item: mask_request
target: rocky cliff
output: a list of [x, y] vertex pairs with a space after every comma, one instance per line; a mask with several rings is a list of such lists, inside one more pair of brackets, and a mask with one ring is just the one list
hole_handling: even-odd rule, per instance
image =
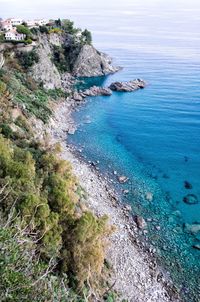
[[[71, 35], [45, 34], [39, 34], [37, 42], [35, 48], [39, 56], [39, 62], [34, 65], [30, 71], [33, 78], [38, 82], [42, 82], [44, 87], [48, 89], [60, 88], [64, 86], [63, 85], [68, 87], [65, 82], [67, 72], [67, 77], [69, 80], [69, 73], [75, 77], [90, 77], [101, 76], [116, 72], [119, 68], [112, 66], [111, 62], [112, 60], [107, 55], [96, 50], [92, 45], [86, 44], [82, 45], [79, 41], [74, 41], [74, 39]], [[58, 63], [60, 64], [60, 70], [55, 61], [55, 55], [60, 56], [62, 59], [62, 61]], [[67, 65], [66, 71], [64, 70], [63, 65]]]
[[85, 77], [100, 76], [105, 75], [116, 72], [118, 68], [111, 65], [111, 59], [105, 54], [98, 51], [91, 45], [84, 45], [81, 49], [75, 61], [72, 71], [73, 75], [77, 77]]
[[31, 70], [30, 73], [35, 80], [43, 83], [44, 88], [48, 89], [61, 88], [61, 76], [58, 70], [52, 60], [52, 45], [57, 45], [61, 46], [61, 41], [59, 36], [54, 34], [52, 35], [48, 35], [44, 34], [38, 36], [38, 40], [36, 48], [36, 50], [39, 55], [39, 62], [35, 64], [34, 65]]

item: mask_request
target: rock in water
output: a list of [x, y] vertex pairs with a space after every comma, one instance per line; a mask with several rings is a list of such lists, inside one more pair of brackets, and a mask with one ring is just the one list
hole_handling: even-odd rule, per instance
[[198, 203], [198, 199], [196, 195], [192, 194], [189, 194], [183, 198], [184, 203], [191, 205], [196, 204]]
[[139, 89], [143, 88], [147, 85], [146, 84], [143, 80], [139, 79], [137, 79], [132, 81], [126, 82], [115, 82], [110, 85], [109, 88], [114, 91], [131, 92], [136, 90]]
[[128, 177], [124, 176], [119, 176], [118, 179], [118, 181], [122, 184], [126, 183], [128, 181]]
[[197, 245], [193, 245], [193, 248], [199, 250], [200, 252], [200, 244], [195, 244]]
[[141, 229], [145, 229], [147, 226], [146, 222], [143, 217], [139, 216], [135, 216], [135, 221], [137, 225], [138, 228]]
[[192, 185], [187, 181], [184, 182], [184, 187], [187, 189], [192, 189]]
[[147, 192], [145, 196], [146, 200], [150, 202], [153, 201], [153, 194], [151, 192]]
[[83, 97], [77, 92], [75, 91], [73, 94], [73, 98], [74, 100], [79, 102], [83, 101]]
[[200, 232], [200, 224], [195, 223], [197, 224], [188, 224], [186, 223], [184, 228], [186, 232], [194, 234], [196, 234]]
[[112, 95], [112, 93], [111, 89], [105, 87], [101, 87], [93, 86], [91, 88], [87, 89], [86, 90], [82, 92], [82, 94], [84, 97], [91, 96], [97, 96], [99, 95], [108, 96]]

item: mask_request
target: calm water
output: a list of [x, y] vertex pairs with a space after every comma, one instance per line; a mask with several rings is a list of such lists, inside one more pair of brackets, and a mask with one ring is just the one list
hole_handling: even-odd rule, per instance
[[[75, 113], [74, 117], [80, 127], [74, 136], [70, 136], [70, 142], [79, 147], [83, 147], [83, 155], [89, 160], [100, 160], [100, 168], [103, 173], [109, 173], [115, 170], [130, 177], [131, 185], [126, 185], [130, 191], [127, 201], [131, 203], [135, 213], [139, 214], [146, 218], [153, 218], [154, 222], [148, 222], [149, 232], [148, 237], [151, 244], [157, 248], [157, 255], [163, 265], [170, 272], [173, 279], [178, 283], [186, 301], [199, 301], [200, 295], [198, 284], [200, 273], [200, 251], [193, 248], [194, 244], [200, 244], [200, 233], [193, 234], [185, 233], [184, 223], [200, 223], [200, 50], [200, 12], [199, 8], [177, 7], [169, 8], [153, 7], [145, 9], [138, 6], [134, 9], [101, 11], [100, 15], [87, 13], [87, 22], [93, 31], [94, 41], [98, 48], [110, 54], [117, 64], [124, 67], [122, 71], [109, 77], [95, 79], [95, 84], [106, 85], [116, 80], [130, 80], [136, 78], [143, 78], [149, 83], [146, 89], [131, 93], [115, 93], [109, 97], [102, 97], [90, 98], [85, 106]], [[184, 204], [183, 199], [188, 194], [194, 194], [198, 199], [198, 203], [193, 205]], [[146, 201], [144, 197], [147, 191], [153, 192], [154, 198], [153, 202]], [[74, 16], [80, 24], [86, 18], [84, 15]], [[183, 181], [190, 181], [193, 189], [186, 189]], [[160, 225], [160, 230], [155, 230], [156, 225]], [[91, 85], [91, 81], [85, 83]]]

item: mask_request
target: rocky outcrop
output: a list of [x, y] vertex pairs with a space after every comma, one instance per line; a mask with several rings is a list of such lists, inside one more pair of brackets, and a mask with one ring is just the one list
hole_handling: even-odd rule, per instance
[[136, 90], [139, 89], [145, 88], [146, 84], [143, 80], [139, 79], [137, 79], [132, 81], [126, 82], [115, 82], [110, 85], [109, 88], [114, 91], [131, 92]]
[[51, 60], [52, 56], [51, 45], [49, 41], [49, 39], [47, 35], [43, 34], [38, 37], [38, 45], [36, 50], [39, 55], [39, 62], [33, 66], [31, 72], [31, 76], [38, 82], [42, 82], [44, 87], [44, 88], [49, 89], [61, 88], [61, 76], [58, 70]]
[[[117, 86], [118, 88], [118, 83], [120, 83], [121, 86], [126, 87], [127, 87], [127, 82], [116, 82], [116, 83], [111, 84], [110, 87], [101, 87], [93, 86], [90, 88], [85, 90], [75, 91], [72, 95], [72, 99], [77, 102], [79, 102], [83, 101], [86, 97], [95, 96], [108, 96], [112, 95], [112, 87], [114, 91], [114, 87]], [[124, 90], [126, 92], [127, 91], [134, 91], [137, 89], [142, 88], [142, 87], [137, 86], [137, 88], [136, 89], [136, 84], [140, 81], [139, 80], [135, 80], [130, 83], [134, 83], [134, 89], [130, 90]], [[152, 199], [154, 198], [151, 196], [148, 199], [148, 197], [151, 193], [150, 192], [147, 194], [147, 199], [153, 200]], [[143, 80], [141, 86], [142, 84], [145, 88], [145, 83]], [[120, 91], [124, 91], [122, 90], [120, 90]], [[118, 89], [117, 91], [119, 91]], [[133, 86], [132, 87], [133, 89]]]
[[101, 95], [104, 96], [108, 96], [112, 95], [112, 93], [111, 89], [105, 87], [101, 87], [93, 86], [91, 88], [80, 92], [80, 93], [82, 97], [95, 96]]
[[73, 85], [75, 84], [76, 80], [71, 74], [71, 73], [66, 72], [62, 74], [61, 77], [61, 81], [62, 87], [65, 91], [66, 92], [70, 93], [72, 90]]
[[98, 51], [91, 45], [84, 45], [81, 49], [74, 64], [72, 71], [72, 74], [77, 77], [90, 77], [107, 75], [108, 74], [113, 73], [119, 70], [119, 68], [117, 67], [113, 67], [111, 64], [111, 59], [105, 54]]

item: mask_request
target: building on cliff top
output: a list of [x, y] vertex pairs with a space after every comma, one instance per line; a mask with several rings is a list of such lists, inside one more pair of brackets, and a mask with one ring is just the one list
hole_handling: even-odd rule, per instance
[[8, 31], [5, 33], [5, 39], [8, 40], [23, 41], [26, 37], [26, 35], [24, 34], [19, 33], [15, 30], [17, 29], [12, 29]]

